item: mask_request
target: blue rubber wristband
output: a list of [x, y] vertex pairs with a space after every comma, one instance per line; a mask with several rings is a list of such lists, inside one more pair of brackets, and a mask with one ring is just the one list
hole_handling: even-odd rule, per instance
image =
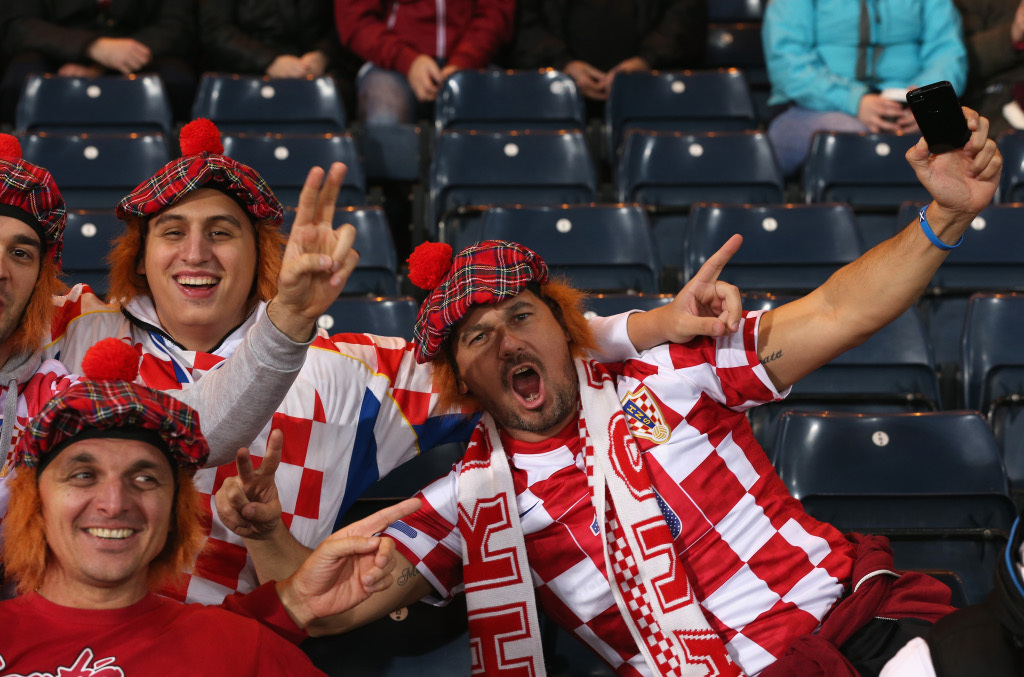
[[944, 242], [939, 239], [934, 232], [926, 219], [926, 210], [929, 205], [924, 205], [919, 212], [919, 222], [924, 233], [933, 245], [942, 250], [950, 250], [959, 246], [963, 240], [963, 234], [957, 242], [951, 245]]

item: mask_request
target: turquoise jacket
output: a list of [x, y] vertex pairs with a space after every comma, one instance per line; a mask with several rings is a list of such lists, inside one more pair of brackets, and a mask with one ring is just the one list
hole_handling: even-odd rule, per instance
[[[772, 88], [769, 105], [791, 102], [808, 109], [825, 111], [836, 110], [856, 116], [861, 97], [867, 93], [893, 87], [920, 86], [941, 80], [949, 80], [959, 95], [963, 93], [967, 75], [967, 57], [961, 34], [960, 15], [951, 0], [771, 0], [765, 11], [762, 33], [767, 66]], [[863, 52], [864, 79], [857, 80], [858, 57]], [[860, 45], [862, 31], [868, 35], [863, 51]], [[862, 20], [862, 7], [867, 11], [866, 22]]]

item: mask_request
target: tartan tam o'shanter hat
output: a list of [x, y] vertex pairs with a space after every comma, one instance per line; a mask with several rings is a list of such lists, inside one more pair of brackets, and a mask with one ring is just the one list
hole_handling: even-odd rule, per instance
[[45, 169], [23, 159], [21, 145], [14, 136], [0, 133], [0, 216], [8, 216], [24, 222], [36, 232], [45, 251], [60, 269], [64, 230], [66, 223], [66, 212], [65, 203], [51, 174]]
[[49, 401], [30, 422], [19, 440], [14, 456], [14, 465], [41, 469], [65, 447], [76, 440], [87, 438], [121, 438], [140, 439], [160, 448], [174, 465], [188, 469], [197, 469], [204, 463], [209, 453], [209, 447], [200, 430], [198, 414], [189, 406], [167, 394], [133, 382], [138, 372], [138, 355], [133, 347], [118, 339], [107, 338], [94, 345], [85, 355], [81, 366], [87, 378], [75, 383]]
[[423, 243], [408, 257], [410, 282], [431, 291], [421, 306], [414, 329], [415, 356], [418, 363], [426, 363], [435, 357], [454, 325], [465, 316], [474, 305], [494, 304], [522, 293], [529, 282], [544, 284], [548, 279], [548, 268], [544, 261], [532, 250], [520, 244], [497, 240], [481, 241], [466, 248], [453, 258], [451, 246], [441, 243]]
[[259, 173], [247, 165], [224, 155], [219, 131], [211, 120], [200, 118], [185, 125], [180, 132], [181, 157], [171, 161], [120, 201], [115, 210], [118, 218], [124, 220], [130, 216], [146, 218], [175, 203], [191, 192], [205, 187], [218, 189], [231, 197], [255, 220], [267, 220], [276, 228], [283, 222], [283, 207]]

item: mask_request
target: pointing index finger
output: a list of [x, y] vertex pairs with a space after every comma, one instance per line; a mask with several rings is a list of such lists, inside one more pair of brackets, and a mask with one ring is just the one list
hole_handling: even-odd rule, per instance
[[738, 234], [734, 234], [714, 254], [709, 257], [694, 276], [694, 280], [705, 282], [715, 282], [727, 263], [738, 250], [743, 240], [742, 236]]

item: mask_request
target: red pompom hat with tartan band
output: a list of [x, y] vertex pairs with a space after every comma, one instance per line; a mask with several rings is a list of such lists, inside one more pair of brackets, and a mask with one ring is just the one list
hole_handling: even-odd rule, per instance
[[497, 240], [487, 240], [467, 247], [452, 259], [450, 246], [439, 243], [423, 243], [409, 257], [409, 280], [418, 285], [431, 290], [420, 309], [414, 329], [415, 356], [418, 363], [426, 363], [435, 357], [454, 325], [465, 316], [474, 305], [493, 304], [520, 294], [530, 282], [545, 283], [548, 279], [548, 269], [545, 263], [535, 252], [520, 244]]
[[64, 230], [66, 222], [66, 212], [65, 203], [51, 174], [46, 170], [22, 159], [22, 149], [17, 139], [9, 134], [0, 134], [0, 214], [21, 220], [36, 231], [45, 251], [60, 269]]
[[141, 184], [119, 202], [116, 208], [117, 217], [123, 220], [130, 216], [146, 218], [175, 203], [191, 192], [206, 187], [220, 190], [236, 200], [253, 219], [270, 221], [276, 228], [283, 222], [283, 207], [260, 174], [250, 167], [224, 155], [219, 132], [211, 121], [200, 117], [184, 126], [180, 134], [181, 157], [168, 163], [153, 176]]
[[133, 347], [118, 339], [108, 337], [91, 347], [83, 359], [82, 367], [87, 379], [77, 382], [49, 401], [30, 422], [19, 441], [14, 454], [14, 465], [41, 469], [65, 447], [76, 440], [87, 438], [122, 438], [137, 439], [152, 443], [167, 454], [172, 464], [189, 469], [199, 468], [209, 455], [209, 447], [200, 430], [198, 415], [192, 408], [163, 392], [132, 382], [137, 377], [139, 356]]

